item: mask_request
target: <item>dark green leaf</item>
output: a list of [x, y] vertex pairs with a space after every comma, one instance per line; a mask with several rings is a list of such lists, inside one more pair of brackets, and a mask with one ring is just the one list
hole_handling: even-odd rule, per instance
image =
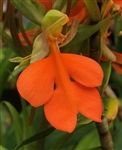
[[20, 55], [22, 54], [20, 52], [22, 51], [20, 50], [16, 47], [14, 42], [11, 37], [7, 34], [6, 33], [0, 26], [0, 33], [2, 36], [2, 37], [6, 42], [11, 49], [12, 50], [17, 54]]
[[101, 21], [94, 25], [88, 25], [82, 24], [80, 25], [77, 33], [75, 37], [67, 46], [71, 47], [82, 42], [88, 38], [97, 31], [101, 29], [99, 28], [102, 28], [105, 24], [106, 26], [106, 22], [107, 24], [109, 20], [110, 22], [110, 20], [120, 14], [118, 13], [117, 13], [113, 15], [112, 16], [105, 19]]
[[38, 133], [25, 140], [13, 149], [16, 150], [17, 150], [21, 147], [25, 145], [38, 140], [47, 136], [52, 133], [55, 129], [56, 128], [50, 127], [49, 128]]
[[113, 138], [114, 146], [114, 150], [121, 150], [122, 148], [122, 124], [121, 122], [115, 131], [114, 130]]
[[75, 149], [80, 150], [78, 149], [82, 150], [86, 150], [87, 149], [88, 150], [95, 147], [100, 146], [100, 142], [98, 136], [98, 134], [96, 130], [90, 130], [92, 131], [88, 131], [90, 132], [85, 135], [84, 136], [81, 140], [77, 145], [75, 148]]
[[34, 0], [11, 0], [11, 1], [16, 8], [26, 17], [31, 21], [36, 24], [40, 26], [41, 26], [41, 22], [44, 15], [45, 15], [46, 11], [43, 5], [42, 5], [36, 1]]
[[14, 63], [10, 63], [9, 60], [11, 58], [15, 56], [15, 53], [9, 48], [4, 48], [3, 46], [2, 51], [6, 52], [3, 54], [5, 55], [4, 59], [0, 62], [0, 98], [4, 87], [9, 75], [10, 75], [10, 73], [13, 69], [15, 66], [15, 64]]
[[23, 137], [22, 132], [22, 122], [19, 114], [16, 109], [11, 105], [13, 104], [8, 103], [10, 102], [4, 101], [2, 102], [1, 103], [1, 107], [5, 106], [7, 108], [10, 113], [12, 120], [15, 132], [17, 143], [20, 143], [22, 140], [22, 135]]

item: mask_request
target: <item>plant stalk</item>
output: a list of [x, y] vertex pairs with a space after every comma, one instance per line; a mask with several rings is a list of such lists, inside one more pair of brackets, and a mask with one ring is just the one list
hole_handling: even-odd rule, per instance
[[[109, 130], [108, 122], [106, 117], [104, 115], [102, 118], [102, 123], [96, 123], [96, 126], [98, 131], [101, 144], [101, 146], [102, 150], [114, 150], [113, 147], [113, 143], [110, 131]], [[99, 63], [100, 62], [101, 54], [101, 47], [100, 49], [101, 45], [100, 47], [101, 43], [101, 35], [100, 30], [99, 30], [90, 37], [90, 56], [88, 56], [94, 60]]]
[[114, 150], [113, 145], [113, 143], [111, 135], [109, 129], [107, 118], [104, 116], [103, 115], [102, 122], [103, 123], [96, 123], [96, 125], [99, 135], [101, 144], [101, 148], [104, 150]]

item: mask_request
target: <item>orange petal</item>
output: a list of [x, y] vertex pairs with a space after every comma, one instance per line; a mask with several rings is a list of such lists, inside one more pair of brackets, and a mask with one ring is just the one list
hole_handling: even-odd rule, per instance
[[99, 64], [93, 60], [87, 57], [82, 56], [73, 54], [61, 54], [62, 58], [65, 63], [65, 65], [68, 71], [70, 76], [76, 81], [85, 86], [90, 87], [96, 87], [101, 85], [102, 83], [103, 76], [103, 72]]
[[116, 57], [116, 63], [122, 64], [122, 54], [114, 51], [112, 51]]
[[122, 8], [122, 0], [113, 0], [114, 2], [115, 3], [121, 6]]
[[45, 103], [50, 99], [53, 93], [54, 87], [54, 80], [53, 69], [51, 65], [50, 57], [49, 57], [42, 60], [36, 62], [28, 66], [20, 75], [17, 81], [17, 88], [21, 96], [29, 102], [32, 106], [37, 107], [44, 104]]
[[46, 10], [50, 10], [52, 7], [52, 0], [38, 0], [39, 3], [44, 5], [46, 9]]
[[70, 13], [69, 17], [70, 15], [70, 21], [69, 19], [68, 25], [71, 25], [73, 19], [74, 20], [78, 20], [80, 23], [82, 21], [87, 17], [88, 13], [88, 12], [85, 5], [83, 0], [78, 0], [78, 1], [75, 6], [71, 9]]
[[51, 125], [55, 127], [57, 129], [71, 133], [69, 132], [72, 132], [74, 130], [76, 125], [77, 119], [76, 111], [75, 111], [67, 100], [64, 93], [63, 93], [62, 89], [58, 88], [54, 91], [54, 93], [50, 101], [49, 101], [44, 105], [44, 109], [47, 120], [49, 121]]
[[117, 73], [122, 75], [122, 66], [121, 68], [118, 64], [114, 63], [113, 62], [112, 66], [115, 70]]
[[81, 85], [75, 82], [71, 83], [73, 84], [73, 86], [77, 93], [77, 96], [79, 96], [77, 103], [78, 105], [78, 112], [85, 116], [86, 117], [92, 120], [99, 122], [101, 122], [102, 108], [102, 103], [100, 95], [97, 89], [95, 88], [88, 88]]
[[75, 6], [71, 9], [70, 15], [71, 17], [77, 15], [85, 5], [83, 0], [78, 0], [78, 1]]
[[70, 17], [68, 24], [69, 27], [71, 25], [73, 20], [78, 20], [79, 22], [83, 22], [82, 21], [86, 19], [84, 18], [87, 18], [88, 13], [86, 7], [85, 7], [82, 9], [81, 10], [77, 15]]

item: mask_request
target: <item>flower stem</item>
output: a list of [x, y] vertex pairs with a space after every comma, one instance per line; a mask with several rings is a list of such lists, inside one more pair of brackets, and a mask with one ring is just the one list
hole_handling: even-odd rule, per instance
[[112, 137], [111, 136], [108, 125], [107, 118], [104, 116], [102, 119], [102, 123], [96, 123], [96, 125], [99, 135], [102, 149], [105, 150], [114, 150], [113, 145]]
[[[66, 12], [67, 16], [69, 16], [71, 7], [72, 1], [73, 0], [68, 0], [67, 3], [67, 7]], [[66, 23], [63, 27], [63, 29], [62, 33], [65, 35], [67, 31], [67, 25]]]
[[[114, 150], [113, 147], [113, 143], [110, 131], [109, 130], [108, 122], [106, 117], [104, 115], [102, 118], [102, 123], [96, 123], [96, 126], [98, 131], [101, 144], [102, 149], [105, 150]], [[101, 35], [100, 30], [96, 32], [90, 37], [90, 58], [91, 58], [99, 63], [101, 56]], [[98, 21], [97, 19], [96, 21]]]
[[91, 16], [91, 20], [92, 22], [96, 22], [100, 21], [101, 16], [99, 6], [98, 8], [97, 0], [91, 0], [93, 1], [89, 0], [84, 0], [84, 2], [89, 12], [90, 18]]
[[100, 60], [101, 53], [100, 46], [100, 31], [97, 31], [97, 32], [93, 34], [90, 38], [90, 58], [91, 58], [97, 62], [101, 61]]

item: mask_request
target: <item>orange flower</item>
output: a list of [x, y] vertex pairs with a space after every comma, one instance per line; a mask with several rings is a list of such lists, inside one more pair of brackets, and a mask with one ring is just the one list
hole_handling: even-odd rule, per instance
[[51, 125], [60, 130], [71, 132], [73, 131], [76, 125], [77, 119], [77, 114], [80, 113], [86, 117], [92, 120], [96, 121], [101, 122], [102, 105], [100, 95], [95, 87], [101, 85], [103, 74], [101, 69], [99, 65], [94, 61], [86, 57], [73, 54], [61, 54], [57, 48], [55, 42], [51, 42], [50, 45], [51, 52], [50, 56], [42, 60], [36, 62], [28, 66], [21, 74], [17, 82], [17, 87], [19, 92], [21, 96], [29, 102], [32, 106], [37, 107], [44, 105], [44, 109], [47, 120], [51, 123]]
[[[51, 51], [49, 56], [41, 60], [35, 62], [31, 64], [22, 72], [17, 81], [17, 88], [21, 96], [25, 99], [34, 107], [38, 107], [44, 105], [44, 109], [45, 115], [47, 119], [50, 123], [53, 126], [57, 129], [64, 131], [71, 132], [75, 129], [77, 121], [77, 114], [80, 113], [86, 117], [97, 122], [101, 122], [102, 107], [102, 103], [101, 98], [98, 91], [96, 87], [102, 85], [103, 74], [102, 70], [99, 64], [93, 60], [89, 58], [80, 55], [70, 54], [61, 54], [58, 49], [57, 40], [61, 41], [61, 37], [66, 37], [60, 33], [63, 25], [68, 21], [67, 15], [57, 12], [59, 20], [64, 19], [59, 23], [57, 19], [56, 22], [52, 22], [53, 19], [47, 22], [47, 18], [52, 14], [58, 10], [55, 10], [47, 13], [48, 17], [43, 19], [43, 28], [47, 38], [48, 38], [50, 50]], [[51, 26], [45, 26], [49, 24]]]
[[52, 7], [52, 0], [38, 0], [39, 3], [44, 5], [46, 9], [46, 10], [50, 10]]
[[113, 2], [121, 6], [119, 7], [122, 7], [122, 0], [113, 0]]
[[73, 19], [74, 20], [78, 20], [79, 22], [83, 21], [87, 18], [88, 14], [88, 13], [87, 9], [83, 0], [79, 0], [73, 8], [71, 9], [70, 13], [69, 17], [70, 15], [70, 19], [68, 25], [71, 25]]

